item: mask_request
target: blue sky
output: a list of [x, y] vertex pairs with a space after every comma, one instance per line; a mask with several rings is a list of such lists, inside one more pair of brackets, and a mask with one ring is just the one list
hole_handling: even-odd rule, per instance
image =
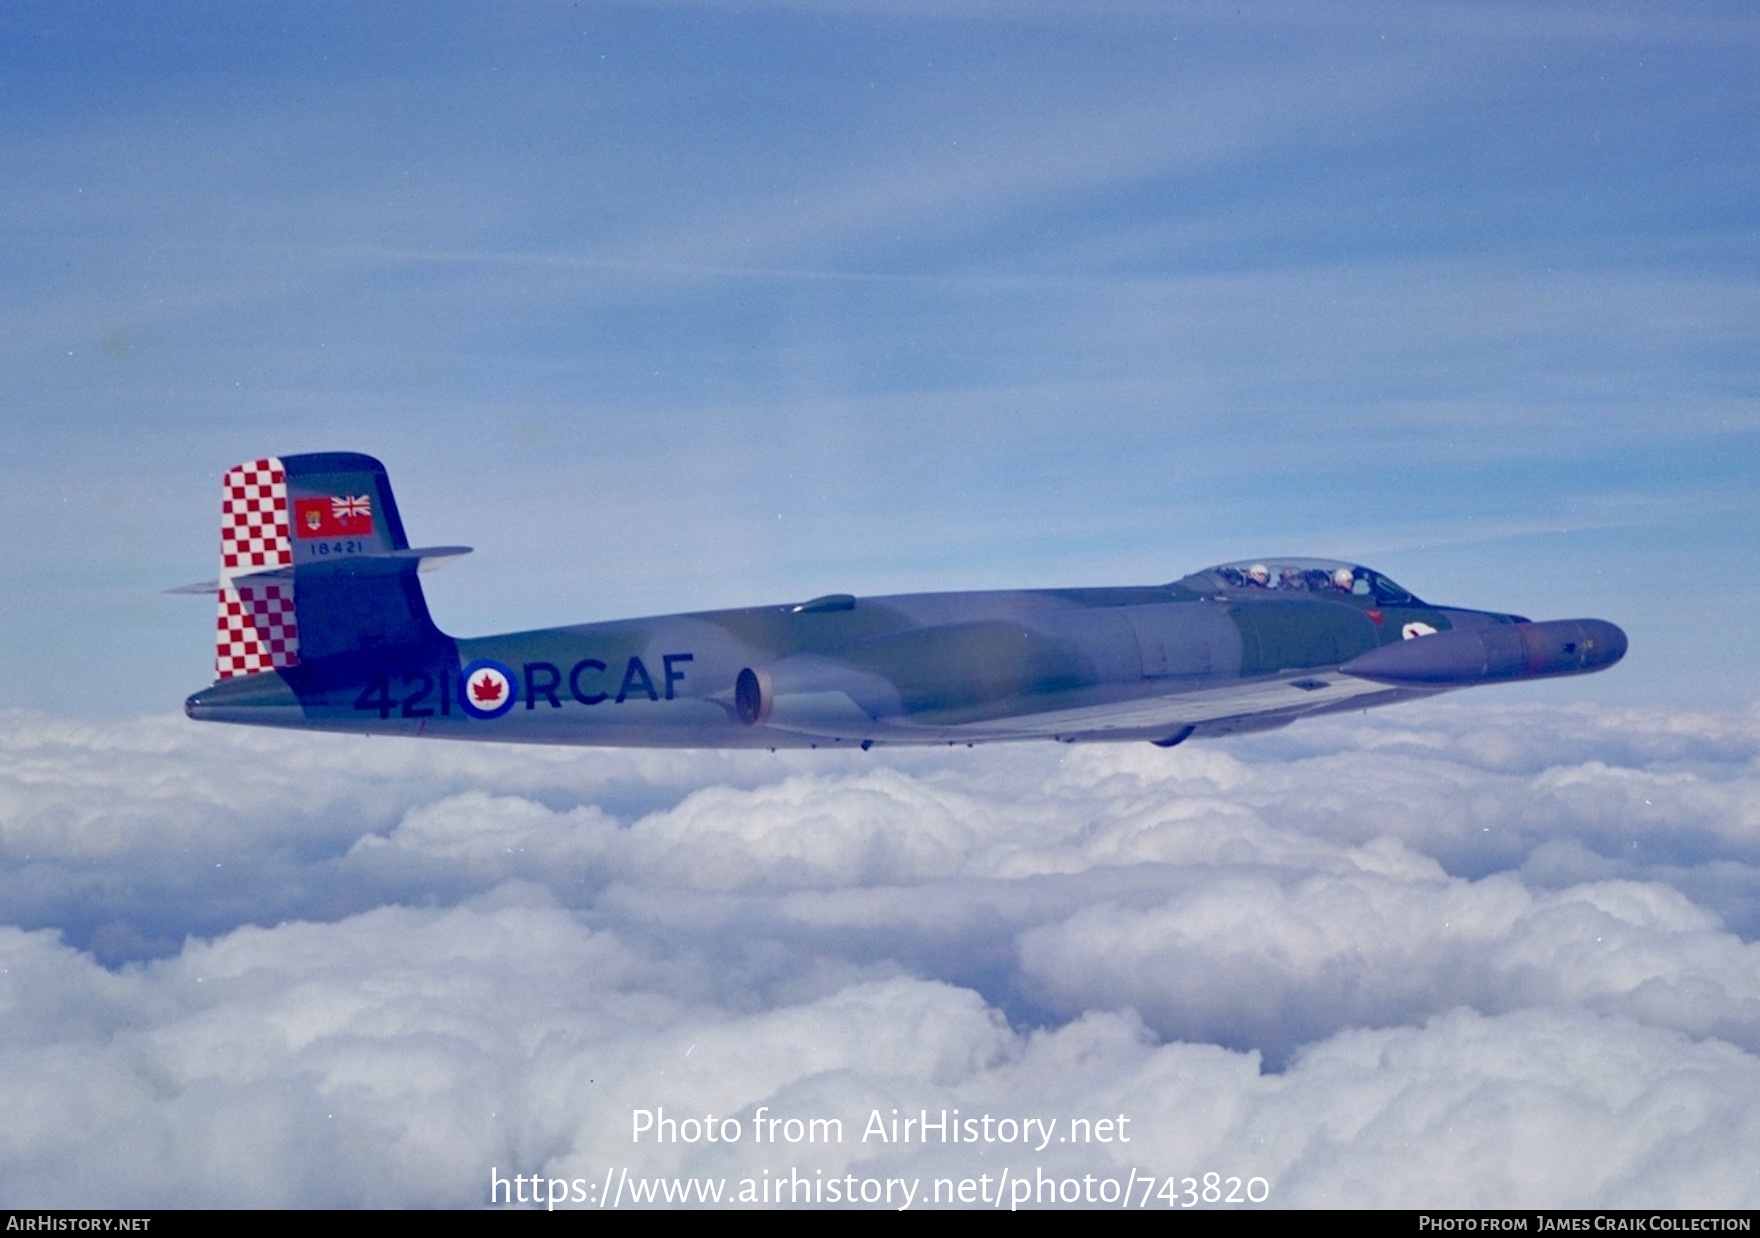
[[[1760, 1118], [1760, 640], [1756, 85], [1760, 24], [1751, 5], [1205, 4], [857, 1], [839, 4], [4, 5], [0, 17], [0, 673], [0, 1201], [10, 1206], [482, 1205], [493, 1170], [546, 1176], [991, 1173], [1263, 1175], [1275, 1206], [1755, 1207]], [[177, 709], [212, 673], [212, 603], [160, 591], [215, 574], [219, 475], [236, 461], [316, 450], [368, 451], [388, 463], [412, 540], [479, 549], [425, 584], [441, 625], [458, 634], [852, 592], [1157, 582], [1245, 555], [1315, 555], [1367, 562], [1435, 602], [1622, 624], [1632, 653], [1610, 674], [1473, 693], [1214, 743], [767, 754], [508, 748], [196, 726]], [[842, 1117], [895, 1107], [1068, 1118], [1129, 1111], [1143, 1142], [1091, 1154], [843, 1146], [791, 1161], [763, 1149], [631, 1146], [633, 1107]]]
[[0, 511], [15, 535], [0, 562], [5, 673], [25, 700], [114, 715], [170, 709], [208, 674], [203, 604], [155, 591], [211, 574], [216, 477], [235, 460], [318, 449], [366, 450], [387, 460], [416, 540], [476, 544], [479, 556], [433, 580], [437, 614], [459, 634], [846, 591], [1152, 581], [1242, 554], [1313, 553], [1372, 562], [1425, 597], [1539, 615], [1601, 614], [1629, 626], [1635, 652], [1618, 674], [1579, 688], [1595, 699], [1745, 702], [1756, 656], [1707, 636], [1748, 629], [1756, 525], [1754, 19], [1745, 7], [1339, 6], [1325, 15], [1205, 5], [870, 5], [310, 6], [273, 18], [225, 6], [12, 5], [1, 18], [5, 340], [0, 346]]

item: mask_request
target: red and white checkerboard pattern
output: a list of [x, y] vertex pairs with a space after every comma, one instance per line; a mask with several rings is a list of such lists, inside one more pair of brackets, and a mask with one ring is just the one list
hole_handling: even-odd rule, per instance
[[298, 643], [293, 581], [235, 581], [233, 577], [292, 565], [286, 474], [279, 459], [267, 458], [234, 467], [225, 475], [223, 486], [219, 604], [216, 663], [217, 677], [223, 679], [298, 664]]
[[221, 531], [221, 575], [291, 565], [289, 510], [284, 469], [279, 459], [269, 458], [233, 467], [224, 477]]
[[216, 662], [217, 678], [224, 679], [298, 664], [298, 638], [292, 581], [247, 582], [223, 583], [220, 592]]

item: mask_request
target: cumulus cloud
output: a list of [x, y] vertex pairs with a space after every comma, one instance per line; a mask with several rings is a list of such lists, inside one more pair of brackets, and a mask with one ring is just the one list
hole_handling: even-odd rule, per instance
[[[608, 1172], [761, 1184], [783, 1174], [959, 1181], [990, 1174], [1261, 1178], [1271, 1204], [1750, 1206], [1760, 1079], [1760, 946], [1741, 900], [1760, 878], [1752, 825], [1760, 712], [1621, 715], [1528, 705], [1435, 703], [1225, 744], [772, 754], [586, 752], [256, 733], [161, 719], [98, 725], [11, 713], [0, 724], [0, 1100], [0, 1192], [22, 1205], [487, 1204], [492, 1171], [605, 1187]], [[891, 1142], [868, 1129], [896, 1113], [1057, 1121], [1051, 1142]], [[738, 1122], [740, 1141], [635, 1139], [635, 1112]], [[841, 1140], [758, 1143], [758, 1115], [840, 1122]], [[1106, 1142], [1066, 1143], [1073, 1118], [1117, 1122]]]

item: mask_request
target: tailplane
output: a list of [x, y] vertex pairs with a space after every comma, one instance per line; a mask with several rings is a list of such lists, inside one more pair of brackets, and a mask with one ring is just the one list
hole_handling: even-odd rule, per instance
[[223, 481], [219, 579], [210, 586], [189, 587], [218, 594], [216, 678], [222, 680], [293, 668], [339, 655], [427, 645], [444, 639], [432, 621], [416, 574], [426, 560], [437, 561], [470, 552], [466, 546], [410, 549], [384, 467], [373, 457], [351, 453], [318, 453], [252, 461], [230, 468]]

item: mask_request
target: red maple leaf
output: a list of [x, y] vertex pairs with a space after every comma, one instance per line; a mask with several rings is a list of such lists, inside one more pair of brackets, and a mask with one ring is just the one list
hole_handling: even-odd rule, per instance
[[471, 684], [473, 698], [479, 702], [493, 702], [500, 699], [504, 689], [504, 685], [485, 672], [481, 678]]

